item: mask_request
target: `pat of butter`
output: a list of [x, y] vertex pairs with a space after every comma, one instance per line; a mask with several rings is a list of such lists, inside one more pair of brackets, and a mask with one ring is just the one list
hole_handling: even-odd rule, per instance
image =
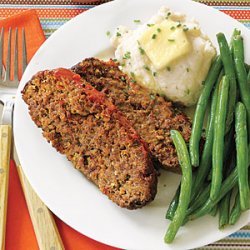
[[156, 69], [159, 70], [171, 65], [174, 61], [190, 52], [191, 48], [191, 45], [182, 26], [178, 23], [170, 20], [165, 20], [162, 22], [149, 27], [143, 34], [138, 41], [151, 61]]

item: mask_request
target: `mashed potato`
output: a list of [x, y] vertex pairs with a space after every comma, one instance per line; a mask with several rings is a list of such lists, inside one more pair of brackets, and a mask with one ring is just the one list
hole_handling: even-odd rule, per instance
[[153, 91], [164, 95], [169, 99], [187, 106], [194, 105], [197, 101], [201, 91], [203, 82], [205, 79], [212, 61], [216, 54], [216, 51], [209, 39], [201, 31], [198, 23], [192, 19], [188, 19], [185, 15], [179, 13], [175, 13], [166, 7], [162, 7], [155, 16], [152, 17], [147, 23], [139, 25], [138, 29], [132, 30], [123, 26], [118, 27], [115, 33], [111, 38], [112, 45], [116, 48], [115, 57], [119, 62], [123, 71], [127, 73], [139, 83], [144, 85]]

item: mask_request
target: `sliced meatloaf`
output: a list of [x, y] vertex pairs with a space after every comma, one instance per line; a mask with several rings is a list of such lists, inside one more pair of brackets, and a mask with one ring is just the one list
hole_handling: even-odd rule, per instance
[[95, 89], [78, 75], [66, 69], [58, 69], [56, 70], [39, 72], [28, 82], [22, 92], [24, 101], [28, 104], [29, 112], [31, 117], [38, 127], [42, 128], [44, 137], [61, 153], [66, 155], [69, 161], [89, 179], [97, 185], [102, 192], [118, 205], [130, 209], [135, 209], [143, 206], [154, 199], [156, 193], [157, 183], [157, 174], [154, 168], [149, 154], [145, 144], [133, 128], [130, 123], [116, 107], [106, 98], [104, 94], [99, 92]]
[[72, 68], [73, 71], [81, 75], [81, 77], [87, 81], [99, 91], [103, 92], [126, 116], [136, 130], [144, 140], [148, 143], [151, 153], [155, 160], [159, 162], [162, 167], [174, 172], [179, 172], [179, 165], [176, 151], [170, 136], [170, 130], [173, 129], [180, 131], [186, 142], [188, 142], [191, 134], [191, 124], [187, 116], [175, 107], [163, 97], [149, 92], [146, 88], [141, 86], [119, 69], [117, 64], [112, 60], [105, 62], [94, 58], [90, 58], [84, 60]]

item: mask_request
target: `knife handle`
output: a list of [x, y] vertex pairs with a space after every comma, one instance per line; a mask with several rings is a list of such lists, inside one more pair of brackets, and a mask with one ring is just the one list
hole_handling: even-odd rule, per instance
[[0, 125], [0, 249], [3, 250], [5, 249], [5, 240], [6, 226], [7, 204], [8, 191], [9, 175], [10, 154], [11, 150], [11, 142], [12, 138], [11, 131], [11, 126], [9, 125]]
[[25, 197], [29, 212], [33, 225], [33, 226], [40, 250], [64, 250], [63, 242], [62, 241], [60, 235], [53, 217], [51, 213], [35, 192], [31, 186], [24, 173], [21, 166], [17, 166], [17, 168], [22, 187]]

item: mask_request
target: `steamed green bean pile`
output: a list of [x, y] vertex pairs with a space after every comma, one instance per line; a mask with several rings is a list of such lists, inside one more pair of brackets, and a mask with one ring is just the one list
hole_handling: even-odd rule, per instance
[[[207, 214], [214, 216], [218, 213], [218, 226], [221, 230], [226, 227], [235, 224], [242, 213], [250, 208], [249, 168], [250, 162], [250, 74], [249, 65], [245, 62], [244, 53], [244, 41], [240, 31], [235, 28], [229, 44], [223, 32], [216, 35], [220, 53], [216, 58], [211, 66], [205, 82], [204, 87], [197, 104], [193, 122], [192, 131], [189, 145], [187, 146], [181, 136], [177, 131], [171, 131], [171, 135], [176, 148], [178, 157], [182, 172], [182, 178], [179, 186], [166, 214], [166, 219], [172, 220], [165, 235], [165, 243], [171, 243], [174, 239], [178, 229], [189, 221], [198, 218]], [[208, 119], [204, 135], [201, 133], [204, 125], [204, 118], [207, 111]]]

